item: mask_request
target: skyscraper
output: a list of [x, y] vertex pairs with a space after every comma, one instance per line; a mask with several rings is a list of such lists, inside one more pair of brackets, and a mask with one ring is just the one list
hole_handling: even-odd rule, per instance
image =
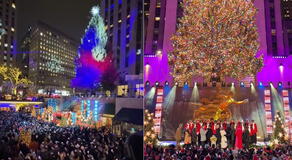
[[0, 1], [0, 17], [2, 25], [1, 28], [5, 29], [5, 34], [1, 36], [0, 41], [0, 64], [8, 65], [10, 66], [14, 65], [15, 61], [15, 57], [16, 57], [14, 53], [16, 52], [16, 5], [16, 1], [14, 0], [6, 0], [4, 1]]
[[281, 4], [281, 8], [283, 28], [283, 35], [285, 50], [285, 54], [288, 55], [292, 55], [292, 1], [290, 0], [282, 0]]
[[[286, 56], [292, 55], [292, 44], [291, 40], [292, 36], [292, 19], [291, 15], [292, 16], [290, 12], [292, 12], [292, 1], [288, 0], [269, 0], [271, 1], [266, 1], [260, 6], [258, 7], [264, 7], [265, 15], [265, 20], [266, 37], [267, 45], [267, 54], [270, 56], [275, 56], [273, 57], [282, 56], [288, 57]], [[289, 40], [289, 36], [290, 38], [290, 43]]]
[[[143, 49], [143, 0], [101, 0], [101, 13], [104, 18], [105, 23], [108, 35], [108, 50], [111, 50], [114, 56], [115, 60], [115, 64], [121, 76], [122, 80], [118, 83], [123, 85], [123, 79], [128, 83], [129, 92], [133, 92], [140, 88], [140, 84], [143, 84], [143, 57], [142, 53]], [[131, 90], [130, 88], [135, 89]]]
[[77, 53], [77, 42], [66, 35], [60, 31], [44, 23], [39, 21], [37, 24], [30, 28], [25, 36], [22, 41], [21, 48], [22, 53], [18, 59], [19, 62], [22, 62], [20, 68], [25, 69], [24, 74], [28, 74], [29, 79], [37, 86], [37, 91], [40, 93], [53, 93], [67, 95], [72, 90], [70, 86], [71, 84], [71, 80], [75, 75], [75, 63], [74, 63]]

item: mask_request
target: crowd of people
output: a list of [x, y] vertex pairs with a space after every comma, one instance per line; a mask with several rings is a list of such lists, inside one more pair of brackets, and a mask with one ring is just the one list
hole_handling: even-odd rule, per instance
[[190, 145], [185, 145], [182, 147], [177, 147], [177, 148], [173, 145], [166, 147], [155, 147], [148, 145], [145, 148], [144, 156], [144, 160], [162, 160], [160, 159], [169, 160], [292, 160], [292, 146], [290, 145], [279, 146], [273, 149], [267, 146], [261, 147], [254, 147], [247, 149], [236, 150], [228, 148], [224, 149], [217, 147], [211, 146], [213, 147], [206, 147]]
[[103, 160], [126, 159], [125, 155], [125, 137], [117, 137], [111, 133], [108, 128], [104, 127], [97, 129], [76, 127], [59, 127], [54, 124], [41, 121], [25, 113], [15, 112], [0, 112], [0, 160], [95, 160], [99, 159]]
[[248, 121], [242, 122], [238, 122], [236, 123], [232, 121], [228, 123], [228, 122], [215, 121], [212, 119], [209, 121], [198, 121], [194, 122], [190, 120], [184, 127], [183, 124], [180, 124], [176, 131], [175, 137], [177, 145], [181, 144], [182, 136], [184, 137], [184, 144], [187, 145], [191, 144], [195, 146], [210, 147], [212, 146], [222, 148], [222, 149], [229, 148], [241, 149], [245, 148], [249, 148], [252, 144], [257, 144], [257, 126], [253, 120], [249, 123]]

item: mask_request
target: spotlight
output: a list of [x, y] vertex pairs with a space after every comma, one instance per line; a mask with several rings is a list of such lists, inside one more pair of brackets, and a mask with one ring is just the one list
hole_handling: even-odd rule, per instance
[[159, 84], [158, 80], [157, 82], [156, 80], [155, 85], [158, 86]]
[[240, 82], [240, 86], [243, 87], [244, 87], [244, 83], [242, 82]]
[[279, 82], [278, 85], [278, 87], [282, 87], [282, 82]]
[[175, 82], [175, 86], [178, 86], [178, 82]]
[[165, 83], [165, 86], [168, 86], [169, 84], [169, 82], [167, 80]]
[[150, 82], [148, 81], [146, 81], [146, 86], [149, 86], [150, 84]]
[[233, 83], [232, 81], [231, 86], [234, 86], [234, 82]]
[[262, 82], [259, 82], [259, 86], [262, 87], [263, 86]]

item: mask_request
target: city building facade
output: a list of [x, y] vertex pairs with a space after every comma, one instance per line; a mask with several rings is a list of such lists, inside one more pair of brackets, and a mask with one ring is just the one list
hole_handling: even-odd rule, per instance
[[43, 22], [38, 21], [36, 25], [29, 27], [28, 31], [21, 42], [21, 53], [18, 57], [19, 67], [24, 69], [24, 74], [27, 74], [29, 78], [34, 84], [36, 87], [36, 91], [40, 94], [50, 94], [69, 95], [73, 91], [71, 88], [71, 79], [75, 77], [75, 59], [77, 55], [77, 42], [60, 31], [48, 25]]
[[107, 31], [108, 35], [108, 51], [111, 51], [113, 53], [115, 60], [115, 65], [117, 68], [120, 75], [120, 79], [118, 85], [118, 94], [134, 96], [138, 95], [139, 93], [143, 94], [143, 74], [143, 0], [102, 0], [100, 3], [101, 11], [101, 15], [103, 16]]
[[0, 38], [0, 64], [6, 65], [9, 66], [14, 66], [16, 57], [15, 55], [16, 51], [16, 15], [17, 7], [16, 0], [6, 0], [4, 1], [0, 1], [0, 16], [1, 24], [0, 28], [2, 28], [4, 32], [4, 33]]

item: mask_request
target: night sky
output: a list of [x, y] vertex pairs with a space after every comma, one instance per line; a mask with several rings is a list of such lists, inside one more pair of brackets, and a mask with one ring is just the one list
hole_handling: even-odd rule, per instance
[[17, 30], [18, 45], [27, 30], [28, 26], [33, 25], [38, 19], [61, 31], [74, 39], [79, 42], [89, 21], [90, 17], [90, 11], [91, 7], [97, 4], [97, 0], [17, 0], [17, 26], [18, 32]]

